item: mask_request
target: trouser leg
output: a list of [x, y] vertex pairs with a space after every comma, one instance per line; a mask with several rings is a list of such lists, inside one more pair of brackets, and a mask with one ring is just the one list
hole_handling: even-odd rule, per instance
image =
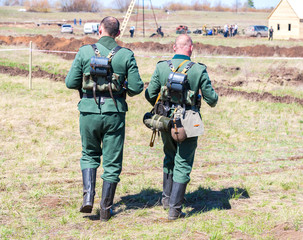
[[170, 198], [169, 203], [169, 210], [168, 219], [171, 220], [175, 220], [179, 218], [185, 217], [185, 215], [182, 211], [182, 206], [186, 189], [187, 183], [181, 183], [173, 182], [173, 184]]
[[111, 208], [113, 204], [114, 197], [116, 189], [117, 183], [112, 183], [105, 181], [103, 181], [102, 193], [102, 197], [100, 205], [101, 209], [100, 210], [100, 220], [103, 221], [108, 221], [111, 217]]
[[169, 207], [169, 200], [171, 192], [172, 186], [174, 164], [174, 160], [176, 153], [177, 149], [177, 145], [175, 141], [174, 141], [169, 133], [162, 132], [161, 135], [164, 146], [163, 145], [163, 150], [165, 154], [164, 160], [163, 163], [163, 190], [161, 203], [162, 203], [164, 209], [168, 209]]
[[125, 134], [125, 113], [113, 113], [111, 114], [104, 114], [105, 129], [106, 130], [102, 137], [102, 155], [103, 153], [102, 166], [104, 171], [101, 177], [104, 181], [111, 182], [119, 182], [120, 180], [119, 176], [122, 170], [123, 155], [123, 151]]
[[172, 181], [173, 176], [174, 175], [170, 174], [164, 172], [163, 175], [163, 190], [161, 203], [162, 203], [164, 209], [168, 209], [169, 207], [169, 201], [171, 193], [173, 180]]
[[80, 208], [80, 212], [85, 213], [91, 213], [93, 208], [95, 192], [96, 176], [97, 169], [91, 168], [86, 169], [82, 170], [83, 186], [83, 202], [81, 207]]

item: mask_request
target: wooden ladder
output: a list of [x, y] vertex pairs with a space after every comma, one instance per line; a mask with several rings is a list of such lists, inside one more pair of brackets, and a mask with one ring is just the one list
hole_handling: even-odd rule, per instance
[[122, 38], [123, 35], [125, 30], [130, 17], [132, 12], [135, 5], [135, 1], [137, 0], [132, 0], [129, 6], [126, 14], [123, 21], [120, 32], [119, 38]]

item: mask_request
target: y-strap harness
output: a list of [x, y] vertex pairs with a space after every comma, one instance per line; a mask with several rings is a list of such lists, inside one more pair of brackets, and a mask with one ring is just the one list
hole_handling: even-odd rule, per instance
[[185, 104], [185, 92], [190, 89], [187, 89], [188, 81], [187, 76], [187, 72], [195, 63], [190, 61], [184, 68], [181, 72], [178, 72], [179, 68], [185, 63], [189, 61], [190, 60], [185, 60], [175, 69], [170, 59], [167, 62], [172, 72], [169, 75], [166, 85], [169, 91], [168, 90], [168, 95], [169, 103], [171, 103], [172, 105], [171, 99], [172, 95], [176, 94], [180, 96], [181, 93], [182, 97], [182, 101], [178, 103], [181, 104]]
[[110, 52], [106, 58], [105, 57], [101, 57], [100, 52], [97, 47], [96, 44], [91, 45], [94, 51], [95, 54], [95, 58], [96, 59], [92, 60], [94, 57], [91, 59], [91, 71], [90, 71], [92, 78], [94, 82], [93, 89], [93, 96], [95, 100], [96, 103], [98, 104], [96, 97], [96, 92], [97, 80], [97, 76], [106, 77], [108, 82], [108, 87], [110, 96], [113, 100], [116, 107], [117, 107], [117, 105], [116, 101], [112, 92], [112, 85], [111, 87], [112, 81], [112, 70], [111, 63], [112, 59], [115, 55], [122, 47], [118, 46], [117, 46]]

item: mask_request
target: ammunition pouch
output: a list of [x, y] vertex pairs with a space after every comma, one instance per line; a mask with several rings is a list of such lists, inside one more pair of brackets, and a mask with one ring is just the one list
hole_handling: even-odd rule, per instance
[[[100, 77], [94, 77], [89, 73], [85, 73], [87, 74], [83, 74], [82, 88], [86, 90], [93, 90], [95, 84], [96, 86], [96, 91], [103, 92], [109, 92], [109, 83], [111, 86], [111, 88], [113, 92], [119, 92], [121, 89], [122, 88], [119, 82], [119, 75], [114, 73], [111, 74], [111, 76], [107, 77], [98, 76]], [[109, 77], [111, 80], [110, 82], [108, 79]]]
[[194, 91], [190, 90], [187, 90], [183, 93], [185, 94], [180, 94], [179, 97], [174, 95], [169, 95], [169, 91], [167, 86], [162, 86], [160, 91], [161, 97], [160, 95], [160, 100], [164, 102], [168, 102], [167, 101], [174, 104], [183, 104], [191, 106], [193, 106], [197, 105], [197, 97]]

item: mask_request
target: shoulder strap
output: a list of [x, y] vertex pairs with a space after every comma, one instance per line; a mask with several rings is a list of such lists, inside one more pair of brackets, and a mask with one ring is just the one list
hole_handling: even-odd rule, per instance
[[172, 60], [167, 60], [167, 62], [172, 72], [177, 72], [180, 67], [186, 62], [189, 60], [185, 60], [179, 64], [179, 66], [175, 69], [171, 61]]
[[[111, 62], [111, 60], [114, 56], [122, 47], [118, 46], [116, 46], [109, 54], [107, 57]], [[91, 44], [92, 47], [94, 51], [96, 56], [98, 57], [102, 56], [100, 54], [100, 52], [97, 47], [96, 44]]]
[[172, 60], [167, 60], [166, 62], [168, 63], [169, 67], [173, 73], [174, 72], [176, 71], [171, 61]]
[[185, 73], [196, 63], [192, 62], [189, 62], [182, 71], [181, 73], [183, 74], [187, 74]]
[[91, 44], [92, 47], [94, 51], [96, 57], [100, 57], [100, 52], [97, 47], [96, 44]]
[[111, 62], [111, 61], [114, 56], [122, 47], [118, 46], [117, 46], [109, 53], [110, 54], [106, 57], [109, 58], [109, 62]]

